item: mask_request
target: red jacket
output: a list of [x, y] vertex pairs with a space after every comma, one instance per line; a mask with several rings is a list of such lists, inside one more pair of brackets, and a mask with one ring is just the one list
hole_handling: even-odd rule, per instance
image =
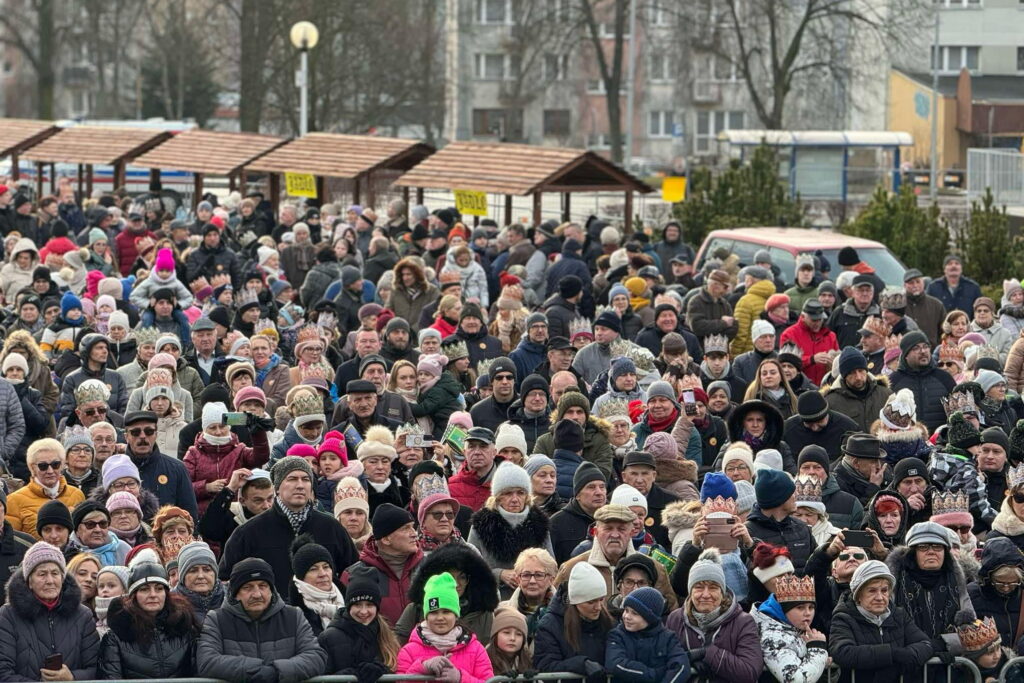
[[819, 385], [824, 377], [830, 369], [830, 365], [815, 364], [813, 360], [815, 354], [839, 349], [835, 333], [823, 325], [818, 332], [812, 332], [805, 323], [805, 319], [802, 315], [800, 320], [783, 331], [779, 340], [780, 348], [789, 341], [800, 347], [803, 352], [803, 373], [813, 382]]
[[341, 579], [346, 588], [350, 578], [350, 572], [361, 565], [375, 569], [374, 575], [377, 580], [381, 595], [380, 614], [386, 618], [390, 624], [396, 624], [399, 618], [410, 601], [408, 597], [413, 575], [424, 557], [420, 548], [406, 560], [401, 577], [396, 576], [394, 571], [380, 555], [375, 538], [371, 536], [366, 541], [359, 555], [359, 561], [344, 571]]
[[119, 262], [119, 269], [122, 276], [128, 276], [131, 267], [139, 256], [139, 254], [136, 244], [138, 240], [144, 237], [148, 237], [155, 242], [158, 239], [156, 234], [149, 230], [145, 230], [139, 233], [135, 233], [130, 230], [126, 229], [116, 235], [115, 240]]
[[450, 478], [448, 483], [450, 495], [464, 505], [474, 511], [480, 510], [491, 494], [490, 483], [482, 483], [476, 473], [464, 464], [462, 468]]
[[220, 479], [229, 479], [234, 471], [240, 468], [251, 469], [264, 466], [269, 459], [270, 453], [266, 431], [254, 429], [252, 435], [254, 447], [251, 448], [239, 442], [237, 435], [231, 432], [231, 443], [220, 446], [209, 444], [201, 434], [194, 445], [189, 448], [183, 460], [193, 487], [201, 517], [215, 494], [206, 490], [206, 483]]

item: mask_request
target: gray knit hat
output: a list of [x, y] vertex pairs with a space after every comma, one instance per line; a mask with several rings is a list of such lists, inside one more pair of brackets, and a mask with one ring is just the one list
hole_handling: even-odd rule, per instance
[[525, 469], [531, 478], [541, 468], [545, 466], [549, 466], [557, 470], [557, 468], [553, 460], [546, 455], [541, 453], [535, 453], [529, 457], [525, 464]]
[[542, 312], [538, 311], [531, 314], [527, 317], [525, 326], [528, 331], [532, 325], [539, 324], [548, 325], [548, 317]]
[[310, 481], [314, 482], [315, 478], [310, 464], [304, 458], [297, 456], [286, 456], [273, 465], [271, 472], [272, 479], [275, 489], [278, 489], [289, 473], [296, 470], [300, 470], [306, 473], [310, 477]]
[[707, 388], [707, 393], [708, 395], [721, 388], [726, 394], [727, 398], [732, 399], [732, 389], [730, 383], [724, 380], [717, 380], [710, 383]]
[[215, 573], [218, 569], [217, 559], [207, 543], [200, 541], [195, 541], [185, 545], [180, 549], [178, 554], [179, 570], [179, 576], [182, 577], [182, 582], [190, 569], [197, 566], [206, 565], [212, 567]]
[[740, 480], [733, 482], [737, 490], [737, 494], [736, 501], [738, 514], [743, 514], [751, 511], [756, 500], [756, 493], [753, 485], [749, 482], [745, 480]]
[[679, 405], [678, 397], [671, 384], [666, 381], [659, 380], [652, 383], [647, 390], [647, 398], [648, 402], [652, 397], [659, 396], [669, 399], [678, 409]]
[[[154, 398], [161, 397], [167, 398], [169, 401], [173, 402], [173, 396], [170, 387], [158, 385], [147, 388], [144, 395], [144, 407], [148, 408], [150, 403]], [[223, 404], [219, 404], [223, 407]]]
[[692, 593], [694, 587], [698, 582], [705, 581], [713, 582], [719, 585], [724, 595], [727, 589], [726, 581], [719, 550], [712, 547], [703, 551], [700, 555], [697, 562], [691, 567], [687, 584], [687, 592]]
[[97, 575], [97, 580], [100, 574], [108, 573], [112, 574], [118, 578], [126, 593], [128, 588], [130, 573], [127, 566], [119, 565], [109, 565], [102, 568]]
[[888, 568], [886, 564], [877, 560], [869, 560], [858, 566], [854, 572], [850, 582], [850, 592], [856, 600], [858, 590], [873, 579], [882, 578], [886, 579], [889, 583], [890, 589], [895, 585], [895, 578]]
[[530, 494], [532, 488], [530, 476], [525, 469], [509, 461], [501, 463], [494, 474], [491, 481], [491, 494], [496, 497], [505, 491], [519, 488]]

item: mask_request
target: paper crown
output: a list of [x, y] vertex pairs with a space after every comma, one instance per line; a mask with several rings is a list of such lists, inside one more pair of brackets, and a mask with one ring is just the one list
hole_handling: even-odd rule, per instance
[[1024, 484], [1024, 464], [1016, 466], [1010, 466], [1007, 476], [1009, 488], [1012, 489], [1020, 484]]
[[711, 335], [704, 338], [704, 354], [707, 355], [713, 353], [729, 354], [729, 340], [727, 336], [723, 335]]
[[297, 394], [289, 407], [293, 417], [297, 417], [305, 415], [315, 415], [324, 413], [324, 404], [320, 397], [308, 392], [301, 392]]
[[301, 380], [314, 379], [320, 379], [327, 380], [327, 375], [325, 367], [319, 363], [315, 363], [302, 366], [300, 366], [300, 374]]
[[639, 371], [644, 373], [648, 373], [655, 369], [655, 358], [648, 349], [620, 337], [610, 344], [609, 351], [612, 358], [624, 357], [632, 361]]
[[941, 492], [937, 491], [932, 493], [932, 509], [933, 517], [941, 515], [969, 513], [969, 499], [966, 493], [961, 491]]
[[786, 355], [791, 355], [799, 358], [803, 357], [803, 349], [793, 342], [787, 342], [779, 349], [778, 354], [779, 356]]
[[940, 399], [947, 417], [951, 416], [954, 412], [970, 413], [977, 414], [978, 410], [972, 393], [966, 392], [958, 391], [945, 396]]
[[719, 516], [726, 515], [734, 517], [737, 513], [736, 501], [732, 498], [725, 498], [721, 496], [716, 496], [713, 498], [709, 498], [701, 505], [701, 512], [702, 516], [706, 517], [719, 512]]
[[449, 488], [444, 477], [434, 473], [417, 476], [413, 486], [417, 501], [421, 502], [429, 496], [437, 494], [450, 495]]
[[258, 293], [248, 288], [242, 288], [237, 294], [235, 301], [237, 310], [240, 310], [248, 306], [255, 305], [259, 305]]
[[629, 401], [625, 399], [610, 399], [598, 405], [597, 416], [604, 419], [608, 419], [619, 416], [624, 416], [628, 418], [629, 414]]
[[801, 477], [796, 480], [795, 496], [798, 504], [803, 503], [823, 503], [822, 486], [821, 482], [815, 477]]
[[965, 651], [969, 653], [981, 652], [997, 641], [1000, 637], [998, 628], [992, 617], [986, 617], [982, 620], [977, 620], [957, 627], [957, 635]]
[[140, 347], [148, 344], [155, 345], [156, 341], [162, 336], [162, 332], [157, 327], [139, 327], [134, 332], [134, 336], [137, 346]]
[[333, 335], [337, 330], [338, 321], [335, 314], [328, 311], [325, 311], [320, 313], [317, 320], [317, 327], [323, 330], [330, 331]]
[[892, 329], [881, 317], [871, 316], [866, 319], [862, 325], [862, 328], [870, 332], [883, 338], [887, 338], [891, 335]]
[[359, 484], [358, 480], [351, 477], [339, 481], [335, 490], [334, 501], [337, 502], [342, 500], [355, 498], [364, 500], [368, 499], [367, 491]]
[[306, 342], [319, 342], [321, 339], [320, 331], [316, 325], [308, 324], [298, 330], [297, 341], [297, 345]]
[[488, 359], [481, 359], [477, 364], [476, 371], [478, 377], [489, 376], [489, 368], [497, 358], [490, 358]]
[[275, 324], [270, 319], [264, 318], [260, 318], [256, 323], [254, 327], [254, 331], [256, 335], [261, 335], [279, 337], [279, 333]]
[[793, 575], [783, 575], [776, 579], [774, 595], [779, 603], [796, 603], [815, 602], [815, 590], [813, 577], [797, 577]]
[[581, 334], [593, 337], [593, 332], [591, 322], [588, 318], [578, 317], [570, 321], [569, 328], [570, 340]]
[[879, 295], [879, 304], [881, 309], [886, 310], [901, 309], [906, 308], [907, 304], [906, 292], [902, 289], [886, 289]]
[[404, 423], [397, 428], [395, 434], [395, 439], [397, 440], [409, 435], [420, 436], [424, 435], [425, 433], [422, 427], [416, 423]]
[[460, 340], [453, 343], [443, 345], [441, 349], [442, 353], [451, 361], [457, 360], [463, 358], [467, 358], [469, 355], [468, 347], [465, 341]]
[[940, 362], [945, 362], [954, 361], [963, 364], [965, 359], [965, 353], [957, 346], [946, 344], [942, 344], [939, 346], [938, 357]]
[[110, 399], [111, 393], [109, 388], [102, 382], [96, 379], [90, 379], [85, 381], [75, 389], [74, 394], [75, 400], [78, 405], [90, 402], [99, 401], [106, 402]]

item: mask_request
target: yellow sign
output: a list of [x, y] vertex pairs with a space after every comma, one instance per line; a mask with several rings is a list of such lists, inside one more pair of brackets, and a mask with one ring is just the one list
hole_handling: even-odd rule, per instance
[[317, 192], [315, 176], [311, 174], [293, 173], [285, 173], [287, 195], [292, 196], [312, 198], [317, 198]]
[[480, 191], [460, 190], [454, 190], [457, 210], [463, 215], [488, 216], [487, 196], [485, 192]]
[[663, 201], [674, 203], [684, 201], [686, 196], [687, 177], [680, 177], [670, 176], [663, 179], [662, 190], [662, 197]]

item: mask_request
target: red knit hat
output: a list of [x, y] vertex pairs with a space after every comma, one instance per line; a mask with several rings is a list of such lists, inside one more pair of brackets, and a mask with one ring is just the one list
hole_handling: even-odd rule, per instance
[[781, 306], [788, 306], [790, 302], [790, 298], [785, 294], [781, 293], [777, 293], [768, 298], [765, 305], [765, 310], [770, 311]]

